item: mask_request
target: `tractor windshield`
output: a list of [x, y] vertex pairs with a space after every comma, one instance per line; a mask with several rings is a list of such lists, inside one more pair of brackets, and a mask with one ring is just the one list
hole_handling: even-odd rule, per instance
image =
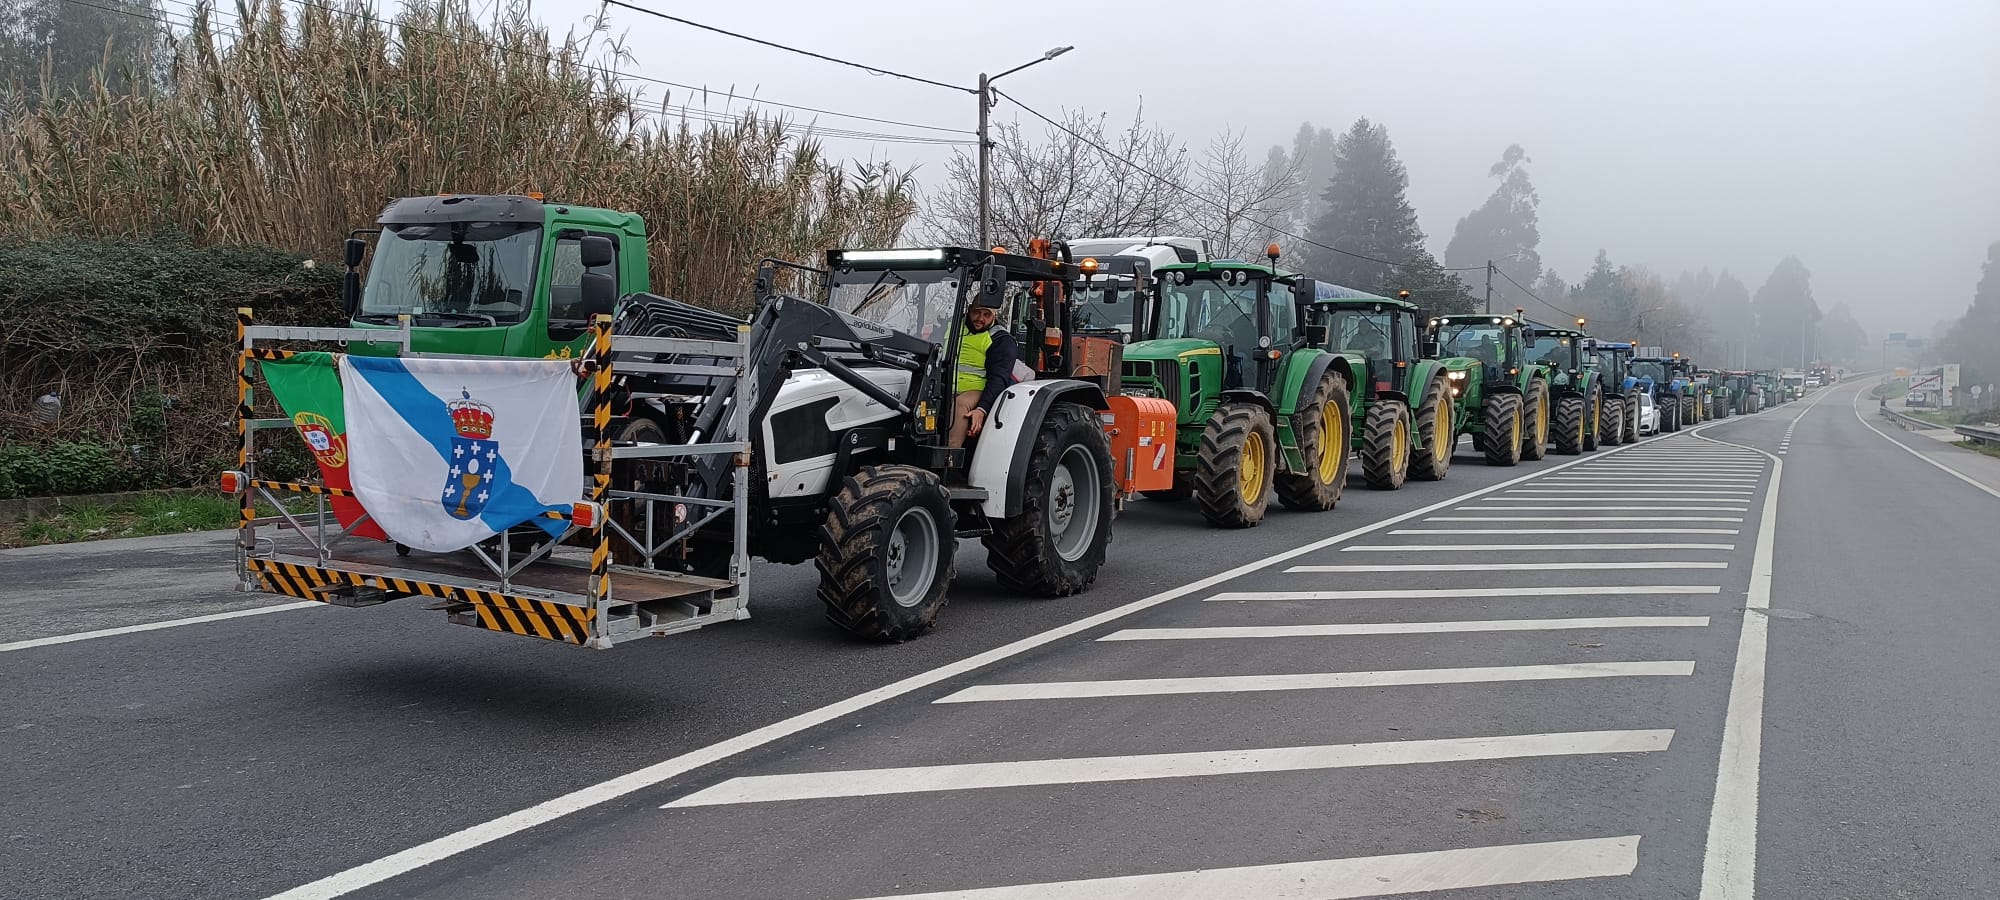
[[1132, 331], [1134, 302], [1129, 278], [1107, 279], [1100, 277], [1087, 285], [1078, 284], [1074, 292], [1075, 306], [1075, 328], [1086, 329], [1117, 330], [1129, 335]]
[[1664, 384], [1671, 380], [1668, 376], [1664, 362], [1656, 360], [1636, 360], [1631, 363], [1629, 374], [1637, 378], [1645, 379], [1649, 378], [1655, 383]]
[[389, 321], [399, 314], [466, 325], [494, 325], [522, 321], [531, 306], [542, 232], [539, 225], [502, 222], [443, 222], [387, 225], [382, 232], [369, 267], [359, 318], [363, 320]]
[[934, 343], [942, 343], [955, 316], [961, 277], [957, 269], [875, 270], [837, 270], [833, 276], [828, 305], [837, 310]]
[[[1169, 278], [1161, 279], [1158, 338], [1196, 338], [1245, 349], [1256, 346], [1258, 335], [1256, 320], [1259, 285], [1269, 283], [1263, 279], [1249, 279], [1241, 284], [1227, 284], [1213, 278], [1197, 277], [1180, 284]], [[1214, 274], [1227, 276], [1232, 273], [1225, 271]]]
[[1538, 334], [1536, 339], [1527, 350], [1527, 357], [1530, 362], [1551, 364], [1562, 370], [1576, 369], [1574, 341], [1570, 336], [1556, 334]]
[[1363, 309], [1334, 308], [1328, 311], [1325, 319], [1333, 345], [1330, 349], [1336, 352], [1355, 353], [1368, 360], [1389, 359], [1393, 345], [1391, 338], [1391, 313]]
[[1503, 364], [1502, 354], [1506, 344], [1505, 326], [1483, 321], [1469, 324], [1447, 323], [1440, 327], [1438, 337], [1441, 355], [1448, 357], [1467, 357], [1479, 360], [1491, 370], [1496, 369]]

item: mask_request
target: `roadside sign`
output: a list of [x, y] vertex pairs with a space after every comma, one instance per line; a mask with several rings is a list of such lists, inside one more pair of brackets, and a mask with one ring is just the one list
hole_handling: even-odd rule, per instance
[[1907, 390], [1911, 392], [1926, 391], [1938, 391], [1942, 389], [1943, 377], [1941, 373], [1932, 373], [1913, 377]]
[[1906, 341], [1908, 336], [1906, 332], [1889, 332], [1885, 341], [1900, 343]]

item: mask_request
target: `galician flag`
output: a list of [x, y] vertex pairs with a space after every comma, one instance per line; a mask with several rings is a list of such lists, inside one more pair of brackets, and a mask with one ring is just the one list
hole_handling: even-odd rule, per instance
[[[303, 352], [283, 358], [258, 362], [263, 379], [314, 457], [324, 486], [350, 491], [346, 432], [341, 382], [331, 352]], [[360, 537], [382, 540], [386, 536], [373, 519], [362, 521], [364, 509], [354, 497], [334, 496], [329, 504], [339, 523]]]
[[543, 516], [547, 512], [566, 512], [585, 493], [577, 385], [567, 360], [378, 358], [348, 355], [341, 357], [351, 483], [359, 501], [391, 539], [414, 548], [443, 553], [462, 549], [521, 523], [534, 523], [555, 536], [566, 530], [568, 523]]

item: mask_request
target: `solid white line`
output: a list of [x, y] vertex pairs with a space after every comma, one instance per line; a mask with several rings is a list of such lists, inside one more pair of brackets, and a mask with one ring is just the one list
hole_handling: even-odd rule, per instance
[[267, 614], [291, 610], [328, 606], [318, 601], [298, 601], [276, 605], [140, 624], [55, 636], [24, 640], [0, 644], [0, 652], [6, 652], [121, 635]]
[[1866, 420], [1857, 404], [1861, 393], [1857, 391], [1855, 395], [1856, 401], [1852, 404], [1856, 420], [1877, 435], [1902, 450], [1961, 481], [1978, 489], [1990, 496], [2000, 499], [2000, 491], [1993, 488], [1891, 437]]
[[1287, 568], [1285, 572], [1289, 574], [1334, 573], [1443, 572], [1490, 571], [1558, 571], [1668, 569], [1724, 569], [1729, 563], [1718, 561], [1608, 561], [1604, 562], [1505, 562], [1462, 564], [1304, 565]]
[[1343, 900], [1492, 886], [1625, 876], [1636, 870], [1639, 835], [1621, 837], [1470, 848], [1241, 867], [1209, 868], [1186, 871], [898, 895], [867, 900], [1189, 900], [1193, 898], [1229, 898], [1233, 900]]
[[683, 808], [734, 804], [1064, 784], [1095, 783], [1222, 775], [1571, 755], [1653, 752], [1667, 750], [1674, 732], [1669, 729], [1519, 735], [1093, 757], [812, 772], [736, 777], [667, 803], [660, 808]]
[[[1741, 532], [1737, 529], [1701, 528], [1574, 528], [1502, 529], [1449, 529], [1401, 529], [1388, 532], [1390, 536], [1409, 535], [1549, 535], [1672, 534], [1696, 534], [1735, 535]], [[1588, 543], [1577, 546], [1582, 547], [1596, 546]]]
[[1210, 602], [1400, 599], [1571, 596], [1711, 594], [1720, 593], [1720, 586], [1657, 585], [1653, 586], [1556, 586], [1438, 589], [1384, 589], [1301, 591], [1252, 591], [1219, 593], [1205, 599]]
[[1216, 676], [974, 685], [936, 700], [937, 704], [1225, 693], [1239, 693], [1556, 680], [1619, 677], [1688, 676], [1695, 670], [1693, 661], [1636, 661], [1618, 662], [1231, 676]]
[[1528, 494], [1602, 494], [1610, 496], [1626, 494], [1703, 495], [1744, 496], [1756, 493], [1755, 489], [1739, 488], [1623, 487], [1614, 489], [1609, 486], [1593, 486], [1589, 487], [1564, 487], [1517, 489], [1504, 492], [1509, 495]]
[[1430, 516], [1425, 521], [1483, 522], [1514, 522], [1537, 521], [1568, 522], [1639, 522], [1643, 521], [1666, 522], [1743, 522], [1741, 517], [1636, 516], [1630, 517], [1603, 517], [1563, 516], [1535, 517], [1531, 516], [1511, 517]]
[[[1601, 475], [1588, 477], [1582, 476], [1553, 478], [1547, 479], [1545, 483], [1556, 485], [1578, 485], [1650, 487], [1664, 485], [1678, 485], [1688, 483], [1685, 478], [1676, 476]], [[1756, 484], [1762, 479], [1758, 475], [1704, 475], [1699, 483], [1732, 485], [1745, 483]]]
[[1474, 552], [1484, 551], [1503, 552], [1568, 552], [1614, 550], [1679, 550], [1734, 551], [1737, 545], [1728, 543], [1590, 543], [1581, 545], [1565, 544], [1433, 544], [1411, 545], [1357, 545], [1341, 548], [1340, 552], [1404, 552], [1416, 550], [1429, 551]]
[[[330, 900], [669, 780], [696, 769], [729, 758], [901, 696], [1281, 562], [1393, 526], [1464, 501], [1579, 464], [1580, 459], [1532, 472], [1252, 561], [1212, 575], [929, 670], [577, 790], [346, 869], [273, 896], [268, 900]], [[1646, 446], [1651, 440], [1608, 450], [1598, 458]]]
[[[1769, 609], [1773, 579], [1779, 491], [1783, 462], [1772, 456], [1770, 483], [1761, 514], [1745, 605], [1746, 609], [1733, 672], [1722, 737], [1715, 792], [1705, 850], [1701, 900], [1750, 900], [1754, 897], [1760, 779], [1762, 718], [1764, 705], [1769, 617], [1762, 611]], [[1799, 414], [1801, 418], [1820, 402], [1816, 400]], [[1727, 443], [1704, 436], [1696, 432], [1697, 439]]]
[[[1660, 506], [1656, 505], [1636, 506], [1497, 506], [1476, 505], [1459, 507], [1456, 511], [1614, 511], [1743, 511], [1748, 507], [1740, 506]], [[1523, 498], [1520, 502], [1529, 502], [1537, 498]], [[1570, 499], [1585, 499], [1583, 498], [1569, 498], [1555, 502], [1566, 502]]]
[[1661, 627], [1707, 627], [1710, 623], [1709, 617], [1660, 617], [1631, 616], [1619, 617], [1327, 624], [1267, 626], [1208, 626], [1123, 629], [1098, 639], [1102, 642], [1131, 641], [1393, 635]]

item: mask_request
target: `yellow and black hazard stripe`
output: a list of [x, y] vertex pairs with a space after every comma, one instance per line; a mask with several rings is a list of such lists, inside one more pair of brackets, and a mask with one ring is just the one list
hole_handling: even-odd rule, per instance
[[261, 480], [251, 480], [248, 485], [255, 487], [337, 497], [349, 497], [354, 496], [353, 492], [345, 489], [333, 488], [318, 484]]
[[383, 591], [392, 598], [422, 596], [471, 604], [475, 615], [471, 623], [488, 630], [584, 645], [590, 638], [595, 609], [492, 591], [252, 558], [248, 565], [267, 592], [325, 602], [330, 599], [321, 589], [328, 587], [368, 587]]
[[261, 361], [274, 361], [287, 359], [298, 354], [299, 351], [279, 349], [261, 348], [251, 348], [245, 352], [249, 358]]

